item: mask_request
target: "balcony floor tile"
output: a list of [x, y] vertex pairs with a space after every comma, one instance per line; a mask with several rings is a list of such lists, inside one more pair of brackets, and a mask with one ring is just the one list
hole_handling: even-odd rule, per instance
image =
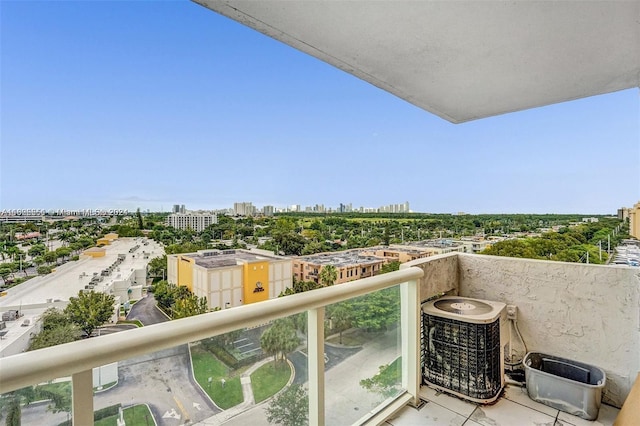
[[602, 404], [597, 421], [588, 421], [536, 402], [530, 399], [527, 394], [526, 389], [515, 386], [507, 386], [502, 397], [494, 405], [478, 405], [438, 392], [424, 385], [420, 391], [420, 397], [428, 402], [419, 411], [412, 407], [406, 407], [385, 423], [388, 426], [441, 425], [487, 426], [514, 425], [523, 426], [527, 425], [546, 426], [611, 426], [618, 414], [619, 409]]
[[526, 388], [522, 387], [514, 386], [507, 386], [504, 392], [503, 397], [511, 401], [535, 410], [551, 416], [555, 418], [557, 417], [559, 410], [551, 407], [544, 404], [539, 403], [531, 399], [528, 395]]
[[523, 426], [527, 425], [536, 426], [540, 426], [544, 425], [553, 426], [556, 419], [555, 415], [551, 416], [524, 406], [502, 397], [495, 405], [478, 406], [471, 416], [470, 419], [482, 425], [491, 426], [506, 426], [519, 425]]
[[420, 397], [424, 400], [431, 401], [467, 418], [472, 414], [476, 407], [476, 404], [457, 398], [435, 390], [427, 386], [422, 386], [419, 393]]
[[462, 426], [466, 422], [467, 418], [435, 403], [428, 402], [418, 410], [412, 407], [408, 407], [400, 412], [398, 416], [392, 419], [387, 420], [387, 424], [395, 426], [416, 425], [435, 425]]
[[561, 411], [558, 416], [558, 422], [565, 426], [612, 426], [620, 410], [611, 406], [602, 404], [600, 409], [598, 417], [595, 421], [589, 421]]

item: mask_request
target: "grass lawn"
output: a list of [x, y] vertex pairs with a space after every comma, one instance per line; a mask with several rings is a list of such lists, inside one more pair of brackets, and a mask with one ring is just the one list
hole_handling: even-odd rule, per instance
[[280, 361], [275, 365], [271, 362], [268, 363], [262, 366], [251, 375], [251, 385], [253, 390], [255, 402], [258, 403], [272, 396], [286, 385], [292, 373], [288, 363]]
[[[233, 374], [228, 367], [221, 362], [212, 354], [199, 346], [192, 346], [191, 351], [193, 368], [195, 377], [197, 381], [204, 390], [221, 409], [227, 409], [243, 402], [243, 394], [239, 374]], [[221, 379], [226, 381], [223, 389]], [[210, 376], [212, 379], [211, 383], [207, 382]]]
[[143, 327], [143, 325], [140, 321], [136, 319], [137, 320], [119, 320], [117, 324], [133, 324], [137, 326], [138, 327]]
[[[127, 426], [150, 426], [154, 425], [153, 418], [151, 413], [146, 405], [134, 405], [136, 406], [129, 407], [123, 410], [124, 419]], [[94, 422], [94, 426], [117, 426], [117, 416], [111, 416]]]

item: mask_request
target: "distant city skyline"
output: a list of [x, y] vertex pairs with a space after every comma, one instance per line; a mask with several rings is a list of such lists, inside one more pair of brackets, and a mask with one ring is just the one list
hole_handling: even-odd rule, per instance
[[411, 211], [430, 213], [542, 213], [611, 214], [640, 200], [640, 98], [634, 89], [453, 125], [343, 72], [191, 2], [34, 2], [4, 1], [0, 2], [1, 74], [0, 209], [114, 209], [168, 211], [178, 202], [193, 210], [224, 210], [240, 200], [251, 200], [255, 206], [323, 205], [334, 207], [348, 201], [355, 206], [374, 207], [396, 200], [411, 201]]

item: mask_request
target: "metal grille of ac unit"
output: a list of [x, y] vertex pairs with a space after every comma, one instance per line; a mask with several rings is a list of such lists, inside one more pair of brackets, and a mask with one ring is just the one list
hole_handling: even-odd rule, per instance
[[493, 322], [480, 324], [470, 323], [423, 313], [423, 331], [422, 346], [423, 354], [423, 380], [427, 382], [478, 402], [488, 402], [498, 397], [503, 387], [501, 356], [500, 323], [499, 317]]

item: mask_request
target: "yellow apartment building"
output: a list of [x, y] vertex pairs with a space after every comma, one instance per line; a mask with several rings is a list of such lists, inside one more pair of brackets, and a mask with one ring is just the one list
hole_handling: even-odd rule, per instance
[[219, 308], [223, 309], [266, 300], [277, 297], [286, 289], [292, 287], [292, 259], [274, 255], [271, 251], [252, 249], [254, 250], [202, 250], [195, 253], [188, 253], [167, 255], [167, 279], [169, 283], [186, 286], [198, 297], [206, 297], [209, 309]]

